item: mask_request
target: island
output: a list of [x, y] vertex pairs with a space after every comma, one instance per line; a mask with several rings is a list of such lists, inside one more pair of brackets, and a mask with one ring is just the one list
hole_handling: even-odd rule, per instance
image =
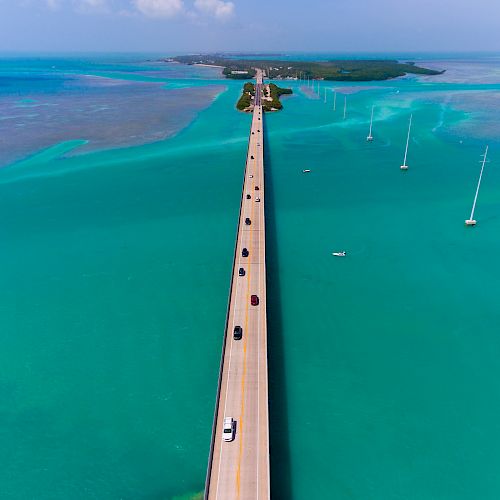
[[[283, 106], [280, 100], [281, 95], [289, 95], [293, 93], [292, 89], [288, 88], [282, 88], [273, 83], [263, 85], [262, 91], [262, 108], [264, 112], [274, 112], [283, 109]], [[242, 94], [236, 105], [238, 110], [246, 112], [253, 112], [255, 93], [255, 84], [248, 82], [244, 84]]]
[[333, 81], [376, 81], [392, 79], [410, 74], [429, 75], [438, 75], [445, 72], [425, 68], [418, 66], [413, 62], [402, 62], [397, 60], [371, 59], [358, 60], [354, 59], [348, 60], [312, 61], [299, 61], [272, 59], [266, 59], [236, 58], [232, 56], [223, 54], [214, 54], [208, 55], [198, 54], [173, 57], [169, 60], [185, 64], [200, 64], [221, 67], [226, 78], [237, 79], [254, 79], [256, 72], [255, 67], [263, 68], [267, 77], [271, 79], [309, 79]]

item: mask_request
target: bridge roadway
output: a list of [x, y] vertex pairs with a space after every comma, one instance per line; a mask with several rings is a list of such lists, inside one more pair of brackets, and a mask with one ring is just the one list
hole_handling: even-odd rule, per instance
[[[261, 99], [262, 72], [258, 70], [256, 78], [256, 94], [246, 164], [231, 290], [222, 364], [222, 374], [216, 410], [215, 432], [213, 436], [205, 494], [206, 500], [270, 500], [268, 396], [267, 345], [266, 295], [265, 224], [264, 208], [265, 204], [263, 142], [263, 123]], [[222, 435], [224, 417], [232, 417], [237, 423], [233, 442], [224, 442]], [[242, 340], [233, 340], [233, 330], [236, 325], [243, 327]], [[260, 300], [257, 306], [251, 305], [251, 295], [257, 295]], [[242, 257], [242, 248], [248, 248], [249, 257]], [[246, 271], [242, 278], [238, 273], [241, 267]], [[251, 225], [245, 225], [245, 218], [251, 219]]]

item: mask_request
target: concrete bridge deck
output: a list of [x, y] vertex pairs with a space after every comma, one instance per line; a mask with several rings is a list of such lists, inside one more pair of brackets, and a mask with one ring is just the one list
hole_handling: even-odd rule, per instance
[[[256, 82], [256, 95], [250, 134], [240, 215], [227, 323], [226, 327], [220, 386], [217, 403], [215, 426], [208, 470], [205, 498], [211, 500], [268, 500], [270, 495], [267, 346], [265, 223], [264, 207], [265, 201], [263, 139], [263, 118], [261, 102], [262, 72], [258, 70]], [[235, 439], [231, 442], [223, 442], [223, 417], [232, 417], [235, 421]], [[241, 326], [243, 331], [242, 340], [233, 340], [234, 326]], [[251, 295], [258, 295], [259, 305], [251, 305]], [[248, 249], [249, 257], [242, 257], [242, 248]], [[245, 269], [245, 276], [239, 276], [239, 268]], [[245, 224], [246, 217], [252, 221], [250, 225]]]

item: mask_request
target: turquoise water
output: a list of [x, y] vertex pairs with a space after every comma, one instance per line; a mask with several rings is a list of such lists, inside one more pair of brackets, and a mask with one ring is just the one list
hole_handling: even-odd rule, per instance
[[[334, 114], [330, 95], [327, 105], [296, 83], [282, 113], [266, 116], [270, 397], [273, 499], [497, 499], [500, 491], [498, 445], [500, 434], [498, 308], [500, 209], [497, 130], [491, 125], [498, 114], [499, 80], [485, 84], [453, 80], [453, 74], [443, 81], [411, 79], [375, 85], [348, 86], [348, 118], [342, 121], [341, 96]], [[87, 138], [69, 136], [41, 152], [26, 150], [27, 159], [0, 169], [1, 242], [0, 330], [2, 338], [0, 389], [1, 468], [2, 498], [187, 499], [203, 489], [249, 119], [233, 109], [241, 83], [224, 81], [225, 88], [211, 104], [201, 103], [187, 126], [168, 139], [140, 146], [67, 155]], [[492, 160], [486, 167], [476, 213], [478, 227], [465, 229], [481, 164], [477, 161], [488, 141]], [[177, 66], [171, 83], [193, 89], [214, 85], [214, 79], [188, 73], [180, 79]], [[406, 174], [400, 171], [409, 112], [415, 115]], [[371, 105], [375, 104], [374, 143], [365, 143]], [[335, 259], [330, 252], [347, 249], [347, 259]], [[99, 66], [98, 71], [117, 72], [117, 67]], [[67, 62], [68, 71], [88, 71]]]
[[66, 144], [0, 170], [0, 203], [2, 214], [0, 258], [3, 264], [0, 293], [2, 347], [0, 390], [1, 466], [2, 498], [14, 499], [121, 498], [171, 498], [203, 490], [225, 313], [242, 170], [249, 121], [232, 110], [236, 93], [225, 92], [188, 127], [170, 140], [142, 147], [98, 152], [70, 157], [55, 157], [54, 152], [64, 153]]
[[[267, 117], [269, 179], [272, 189], [269, 202], [272, 235], [269, 260], [269, 323], [270, 346], [273, 490], [276, 498], [448, 499], [499, 498], [498, 458], [500, 399], [498, 395], [499, 313], [496, 292], [500, 277], [497, 255], [500, 249], [498, 142], [490, 143], [492, 163], [487, 166], [476, 215], [480, 223], [473, 231], [463, 225], [468, 218], [485, 144], [445, 129], [466, 118], [458, 111], [428, 100], [425, 87], [408, 93], [404, 82], [392, 89], [371, 90], [348, 96], [348, 120], [320, 101], [297, 96], [288, 101], [285, 113]], [[400, 171], [410, 110], [414, 115], [414, 136], [410, 144], [408, 173]], [[366, 143], [370, 106], [375, 103], [374, 143]], [[331, 251], [347, 249], [348, 259], [334, 259]], [[303, 167], [313, 170], [308, 176], [301, 173]]]

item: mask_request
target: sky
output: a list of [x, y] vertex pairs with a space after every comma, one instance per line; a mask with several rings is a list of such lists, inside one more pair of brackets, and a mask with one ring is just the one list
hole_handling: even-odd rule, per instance
[[169, 55], [187, 52], [233, 51], [268, 52], [284, 51], [359, 52], [466, 52], [483, 51], [500, 52], [500, 0], [223, 0], [0, 0], [0, 53], [21, 52], [151, 52]]

